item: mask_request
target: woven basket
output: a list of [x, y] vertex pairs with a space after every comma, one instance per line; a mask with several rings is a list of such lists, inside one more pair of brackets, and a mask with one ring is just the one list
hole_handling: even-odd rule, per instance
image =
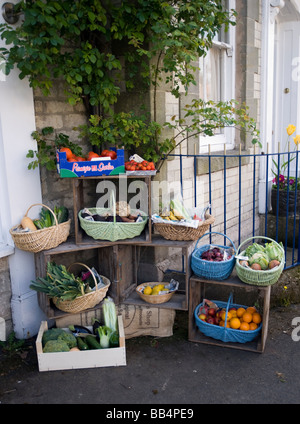
[[152, 282], [146, 283], [140, 284], [140, 285], [136, 287], [136, 291], [143, 300], [148, 303], [153, 304], [160, 304], [168, 302], [171, 298], [175, 292], [174, 291], [170, 293], [155, 295], [146, 295], [139, 290], [145, 286], [149, 286], [153, 287], [158, 284], [162, 284], [164, 283]]
[[[136, 210], [131, 211], [132, 214], [139, 213], [142, 215], [143, 221], [139, 222], [116, 222], [115, 215], [114, 216], [114, 222], [96, 221], [89, 221], [81, 217], [82, 209], [78, 215], [81, 227], [86, 233], [88, 235], [95, 239], [99, 239], [113, 241], [126, 239], [135, 237], [140, 235], [144, 229], [146, 224], [148, 220], [148, 216], [143, 212]], [[103, 208], [87, 208], [93, 214], [103, 214], [107, 212], [107, 209]]]
[[36, 253], [45, 250], [51, 249], [56, 247], [60, 244], [66, 241], [70, 233], [70, 226], [71, 220], [58, 224], [56, 216], [52, 210], [46, 205], [37, 203], [30, 206], [26, 212], [25, 215], [26, 218], [30, 209], [35, 206], [40, 206], [44, 207], [50, 211], [53, 215], [55, 220], [55, 225], [50, 227], [34, 231], [26, 232], [20, 232], [14, 231], [18, 228], [21, 228], [20, 224], [15, 226], [9, 230], [16, 247], [23, 250]]
[[72, 265], [79, 265], [83, 266], [89, 270], [94, 279], [95, 285], [95, 290], [82, 296], [77, 297], [73, 300], [62, 300], [58, 298], [51, 298], [56, 307], [62, 311], [69, 313], [78, 313], [89, 308], [93, 308], [105, 297], [109, 287], [111, 283], [109, 279], [101, 275], [103, 281], [106, 285], [103, 287], [99, 288], [95, 277], [93, 273], [90, 268], [86, 265], [82, 263], [74, 263], [69, 266], [68, 271]]
[[285, 260], [285, 253], [281, 246], [277, 242], [270, 238], [263, 236], [259, 236], [255, 237], [251, 237], [247, 239], [238, 247], [236, 255], [245, 255], [245, 250], [240, 252], [242, 246], [252, 239], [258, 238], [268, 240], [277, 244], [283, 253], [283, 257], [281, 261], [279, 266], [269, 270], [253, 270], [250, 268], [244, 267], [240, 265], [238, 260], [236, 260], [236, 272], [241, 281], [247, 284], [261, 286], [267, 286], [275, 284], [278, 280], [284, 268]]
[[[215, 232], [210, 232], [201, 237], [196, 244], [191, 256], [191, 266], [192, 270], [197, 276], [205, 278], [211, 280], [224, 280], [228, 278], [231, 274], [233, 270], [235, 263], [235, 255], [236, 249], [234, 244], [229, 237], [221, 233]], [[223, 236], [227, 238], [231, 243], [232, 247], [227, 246], [213, 245], [214, 247], [218, 247], [228, 251], [229, 253], [233, 248], [234, 252], [230, 259], [220, 262], [212, 262], [202, 259], [201, 258], [202, 253], [209, 249], [212, 245], [207, 244], [197, 248], [199, 241], [205, 236], [210, 234], [218, 234]]]
[[196, 228], [187, 227], [182, 225], [176, 225], [165, 223], [155, 223], [154, 226], [155, 230], [157, 230], [160, 235], [169, 240], [178, 240], [176, 241], [185, 240], [196, 240], [208, 231], [210, 225], [214, 224], [215, 218], [208, 214], [205, 221], [199, 222], [199, 226]]
[[232, 303], [232, 294], [230, 294], [229, 298], [227, 303], [219, 301], [213, 301], [218, 307], [222, 308], [226, 308], [226, 316], [225, 323], [224, 327], [213, 324], [208, 323], [199, 319], [198, 317], [199, 309], [204, 303], [199, 304], [195, 309], [194, 314], [196, 324], [200, 331], [207, 336], [225, 342], [229, 342], [246, 343], [254, 340], [258, 336], [260, 332], [262, 327], [262, 322], [256, 330], [250, 330], [246, 331], [237, 329], [227, 328], [227, 313], [229, 308], [233, 307], [238, 308], [242, 307], [246, 309], [247, 306], [235, 304]]

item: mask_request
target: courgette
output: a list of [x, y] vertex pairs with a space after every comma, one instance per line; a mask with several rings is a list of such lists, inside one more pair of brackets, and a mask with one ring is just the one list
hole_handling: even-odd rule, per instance
[[85, 341], [79, 337], [76, 337], [77, 341], [77, 345], [80, 350], [89, 350], [89, 347], [87, 343], [85, 343]]
[[89, 335], [84, 338], [84, 339], [87, 343], [90, 348], [93, 349], [102, 349], [102, 347], [101, 346], [93, 335]]

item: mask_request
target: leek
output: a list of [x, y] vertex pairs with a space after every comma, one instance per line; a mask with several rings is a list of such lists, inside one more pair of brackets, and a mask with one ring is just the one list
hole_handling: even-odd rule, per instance
[[111, 298], [105, 298], [104, 302], [103, 303], [103, 310], [104, 320], [105, 326], [106, 326], [110, 328], [112, 332], [116, 331], [117, 332], [118, 331], [117, 320], [117, 316], [115, 304]]

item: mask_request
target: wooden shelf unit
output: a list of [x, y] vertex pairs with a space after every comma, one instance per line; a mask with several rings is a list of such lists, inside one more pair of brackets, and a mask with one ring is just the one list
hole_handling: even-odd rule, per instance
[[[189, 322], [188, 337], [189, 341], [225, 347], [262, 353], [264, 352], [267, 337], [269, 316], [270, 300], [271, 286], [257, 286], [244, 283], [235, 275], [226, 280], [220, 281], [202, 279], [194, 275], [190, 278], [189, 291]], [[195, 308], [205, 299], [206, 285], [229, 287], [232, 292], [236, 289], [241, 289], [247, 291], [256, 291], [261, 292], [263, 299], [262, 328], [259, 336], [251, 342], [243, 343], [223, 342], [219, 340], [205, 336], [198, 328], [195, 321], [194, 314]], [[215, 298], [214, 300], [219, 300]]]

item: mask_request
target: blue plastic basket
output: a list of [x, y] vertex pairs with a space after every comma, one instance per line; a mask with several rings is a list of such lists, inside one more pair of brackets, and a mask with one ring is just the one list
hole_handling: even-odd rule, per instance
[[[201, 237], [197, 242], [191, 256], [191, 268], [195, 275], [211, 280], [224, 280], [228, 278], [231, 274], [233, 270], [235, 263], [235, 259], [236, 249], [234, 244], [229, 237], [221, 233], [215, 232], [208, 232]], [[199, 248], [197, 247], [200, 240], [205, 236], [210, 234], [218, 234], [223, 236], [227, 238], [231, 243], [232, 247], [228, 246], [213, 245], [213, 246], [221, 248], [229, 251], [233, 247], [234, 253], [230, 259], [225, 261], [217, 262], [212, 262], [202, 259], [201, 258], [202, 253], [209, 249], [212, 245], [209, 244], [203, 245]]]
[[226, 327], [227, 323], [227, 313], [229, 308], [233, 307], [238, 308], [242, 307], [246, 309], [247, 306], [235, 304], [232, 303], [232, 294], [230, 294], [228, 302], [217, 301], [213, 300], [216, 305], [221, 308], [226, 308], [226, 314], [225, 325], [224, 327], [213, 324], [208, 323], [199, 319], [198, 315], [199, 313], [199, 309], [203, 304], [203, 302], [196, 307], [194, 313], [196, 324], [200, 331], [205, 335], [212, 338], [225, 342], [229, 342], [246, 343], [254, 340], [258, 336], [260, 332], [262, 327], [262, 322], [256, 330], [249, 330], [247, 331], [229, 328]]

